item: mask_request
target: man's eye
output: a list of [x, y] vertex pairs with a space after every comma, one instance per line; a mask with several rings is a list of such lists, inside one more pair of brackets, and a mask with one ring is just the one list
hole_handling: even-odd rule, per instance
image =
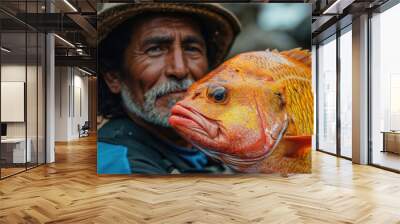
[[185, 51], [192, 52], [201, 53], [201, 49], [200, 49], [197, 47], [191, 46], [187, 46], [186, 48], [185, 46]]
[[146, 50], [146, 54], [150, 55], [151, 56], [158, 56], [162, 54], [163, 53], [163, 49], [159, 46], [153, 46], [155, 47], [151, 47]]

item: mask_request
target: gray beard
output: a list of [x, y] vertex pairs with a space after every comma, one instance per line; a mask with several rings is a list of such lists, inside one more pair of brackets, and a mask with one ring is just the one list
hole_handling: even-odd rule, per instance
[[123, 104], [128, 111], [129, 112], [134, 114], [148, 122], [157, 125], [164, 127], [171, 127], [168, 121], [168, 119], [171, 113], [170, 111], [172, 107], [176, 104], [177, 99], [170, 99], [168, 103], [168, 112], [163, 112], [157, 108], [155, 104], [158, 97], [168, 94], [175, 91], [183, 91], [187, 90], [190, 85], [195, 81], [188, 78], [180, 81], [172, 80], [157, 86], [153, 87], [144, 94], [144, 102], [143, 107], [133, 101], [133, 98], [130, 89], [122, 82], [121, 95]]

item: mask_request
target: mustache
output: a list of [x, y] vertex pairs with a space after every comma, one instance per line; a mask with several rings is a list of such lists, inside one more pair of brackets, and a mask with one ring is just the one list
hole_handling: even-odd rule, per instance
[[[155, 104], [156, 99], [161, 96], [166, 95], [173, 92], [180, 91], [186, 91], [194, 82], [194, 80], [190, 78], [187, 78], [182, 80], [175, 80], [171, 79], [161, 84], [154, 86], [144, 94], [144, 104], [140, 105], [139, 103], [135, 102], [132, 96], [130, 88], [123, 83], [121, 91], [121, 97], [124, 105], [130, 112], [135, 114], [148, 122], [166, 127], [170, 127], [168, 119], [170, 112], [167, 113], [159, 111]], [[172, 107], [178, 99], [169, 99], [168, 108]]]
[[194, 80], [190, 78], [187, 78], [183, 80], [169, 80], [166, 82], [153, 87], [144, 94], [145, 101], [154, 101], [159, 97], [166, 95], [173, 92], [180, 91], [186, 91], [194, 82]]

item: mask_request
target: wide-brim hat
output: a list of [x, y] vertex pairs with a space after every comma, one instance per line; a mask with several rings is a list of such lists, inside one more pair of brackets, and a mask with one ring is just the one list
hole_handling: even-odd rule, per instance
[[206, 38], [207, 49], [212, 51], [211, 65], [217, 65], [222, 62], [227, 55], [236, 37], [241, 29], [240, 22], [234, 14], [219, 4], [215, 3], [106, 3], [101, 5], [98, 11], [98, 44], [103, 40], [117, 27], [129, 19], [133, 18], [142, 14], [155, 13], [176, 13], [189, 15], [198, 20], [207, 33], [207, 40]]

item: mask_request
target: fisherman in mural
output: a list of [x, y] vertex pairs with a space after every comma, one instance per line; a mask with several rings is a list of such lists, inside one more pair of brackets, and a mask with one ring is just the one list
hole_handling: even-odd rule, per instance
[[99, 12], [98, 28], [99, 32], [98, 48], [99, 52], [99, 114], [105, 120], [98, 131], [98, 174], [127, 174], [131, 173], [150, 174], [191, 173], [218, 173], [229, 172], [226, 166], [208, 157], [180, 136], [170, 125], [168, 121], [173, 105], [183, 98], [188, 87], [222, 62], [228, 53], [240, 29], [240, 23], [231, 12], [217, 4], [208, 3], [200, 4], [144, 3], [140, 4], [116, 4], [108, 5]]

